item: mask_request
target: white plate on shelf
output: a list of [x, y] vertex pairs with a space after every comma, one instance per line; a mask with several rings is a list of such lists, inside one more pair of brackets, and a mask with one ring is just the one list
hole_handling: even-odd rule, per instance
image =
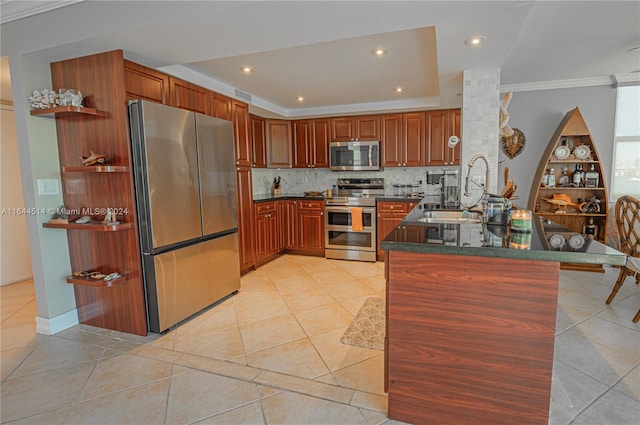
[[570, 154], [570, 149], [565, 145], [561, 145], [556, 148], [554, 152], [555, 157], [559, 160], [564, 160], [568, 158]]
[[586, 160], [590, 158], [591, 152], [590, 148], [586, 145], [581, 145], [577, 147], [576, 147], [573, 152], [576, 158], [580, 160]]

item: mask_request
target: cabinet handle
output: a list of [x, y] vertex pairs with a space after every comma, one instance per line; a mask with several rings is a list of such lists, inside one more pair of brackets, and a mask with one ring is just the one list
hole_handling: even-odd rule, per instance
[[322, 212], [319, 214], [322, 216], [325, 214]]

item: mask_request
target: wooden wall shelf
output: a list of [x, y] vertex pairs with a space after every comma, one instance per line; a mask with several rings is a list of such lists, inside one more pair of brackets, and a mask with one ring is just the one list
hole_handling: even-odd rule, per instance
[[99, 112], [95, 109], [82, 106], [61, 106], [57, 107], [43, 109], [34, 109], [29, 112], [33, 116], [38, 116], [50, 118], [54, 118], [59, 115], [59, 116], [63, 116], [67, 114], [77, 114], [92, 115], [97, 116]]
[[104, 224], [98, 221], [93, 221], [85, 224], [81, 224], [72, 222], [68, 223], [50, 223], [46, 222], [41, 225], [45, 228], [51, 228], [73, 230], [80, 230], [104, 232], [114, 232], [133, 228], [133, 223], [108, 224]]
[[128, 278], [127, 276], [123, 276], [119, 278], [107, 281], [101, 279], [97, 280], [90, 277], [79, 277], [71, 275], [66, 277], [66, 281], [71, 284], [78, 285], [82, 285], [94, 287], [110, 287], [122, 284], [127, 282]]
[[62, 171], [66, 173], [69, 172], [102, 173], [127, 172], [129, 172], [129, 166], [105, 165], [98, 166], [63, 166]]

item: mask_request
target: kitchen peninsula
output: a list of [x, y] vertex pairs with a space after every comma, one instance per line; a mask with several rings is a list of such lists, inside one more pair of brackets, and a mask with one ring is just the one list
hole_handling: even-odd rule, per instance
[[454, 223], [425, 222], [426, 210], [419, 205], [381, 242], [386, 253], [387, 309], [385, 352], [385, 382], [388, 392], [388, 415], [390, 419], [413, 423], [464, 424], [548, 424], [560, 261], [623, 265], [626, 256], [594, 240], [588, 240], [577, 250], [565, 244], [551, 249], [547, 237], [565, 230], [538, 216], [533, 216], [533, 232], [524, 236], [512, 232], [506, 227], [487, 225], [470, 220]]

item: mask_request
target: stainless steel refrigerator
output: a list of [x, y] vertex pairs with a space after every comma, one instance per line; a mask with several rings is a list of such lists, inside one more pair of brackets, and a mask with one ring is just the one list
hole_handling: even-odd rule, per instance
[[163, 332], [172, 326], [240, 289], [240, 269], [238, 249], [236, 195], [232, 122], [143, 100], [136, 100], [129, 103], [135, 186], [149, 329], [154, 332]]

